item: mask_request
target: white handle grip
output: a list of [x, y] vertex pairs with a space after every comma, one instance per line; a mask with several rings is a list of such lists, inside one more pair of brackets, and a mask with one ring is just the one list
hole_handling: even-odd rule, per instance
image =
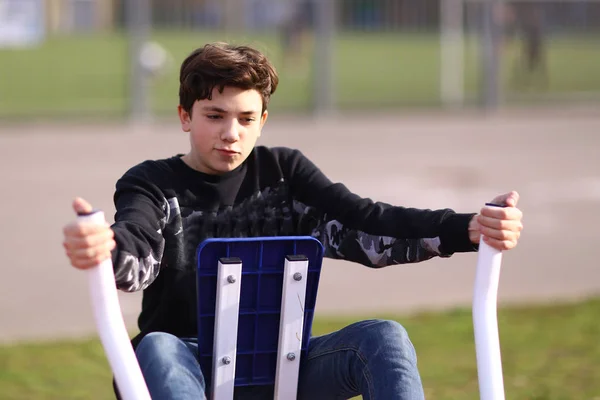
[[505, 400], [499, 337], [497, 319], [497, 295], [502, 257], [502, 253], [485, 243], [482, 236], [480, 241], [474, 289], [473, 306], [473, 318], [480, 398], [482, 400]]
[[[118, 298], [112, 262], [109, 258], [96, 266], [87, 270], [89, 288], [95, 321], [99, 335], [117, 384], [122, 400], [151, 400], [150, 396], [130, 341], [123, 318]], [[78, 220], [101, 224], [105, 223], [104, 213], [100, 211], [87, 215], [79, 216]]]

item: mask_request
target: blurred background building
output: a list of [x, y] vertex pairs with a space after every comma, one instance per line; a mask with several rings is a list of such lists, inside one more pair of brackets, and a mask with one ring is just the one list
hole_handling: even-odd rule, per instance
[[600, 101], [600, 1], [591, 0], [163, 0], [0, 0], [0, 121], [21, 118], [150, 118], [172, 114], [177, 104], [178, 66], [187, 53], [206, 43], [218, 40], [255, 45], [270, 55], [281, 75], [281, 86], [272, 101], [271, 109], [288, 113], [311, 113], [362, 108], [389, 109], [400, 107], [497, 107], [502, 105]]

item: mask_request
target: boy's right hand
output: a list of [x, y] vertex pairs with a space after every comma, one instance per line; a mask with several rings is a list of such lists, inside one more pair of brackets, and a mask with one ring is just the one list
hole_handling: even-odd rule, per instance
[[[76, 268], [81, 269], [86, 269], [94, 267], [104, 260], [111, 258], [111, 252], [116, 246], [114, 239], [114, 234], [108, 223], [100, 224], [87, 222], [75, 221], [66, 225], [63, 230], [64, 236], [64, 240], [63, 245], [72, 265]], [[80, 198], [76, 198], [73, 203], [73, 208], [76, 214], [92, 212], [93, 208], [88, 202]]]

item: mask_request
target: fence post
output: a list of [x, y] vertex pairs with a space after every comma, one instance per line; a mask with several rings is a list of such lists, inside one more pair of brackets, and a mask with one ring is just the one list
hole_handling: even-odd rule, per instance
[[500, 78], [499, 51], [501, 50], [499, 46], [499, 27], [497, 21], [497, 6], [502, 4], [495, 0], [482, 0], [482, 34], [481, 43], [482, 65], [482, 72], [481, 76], [482, 102], [483, 107], [488, 110], [494, 110], [498, 108], [500, 101]]
[[443, 106], [462, 106], [464, 102], [464, 30], [463, 19], [464, 5], [463, 0], [440, 0], [440, 49], [441, 53], [440, 74], [440, 93], [441, 101]]
[[336, 27], [336, 4], [337, 0], [313, 0], [312, 7], [314, 11], [313, 15], [315, 20], [315, 51], [314, 56], [313, 95], [312, 102], [314, 115], [324, 115], [329, 114], [334, 111], [336, 104], [335, 98], [334, 71], [335, 43], [334, 43]]
[[224, 28], [227, 33], [244, 31], [245, 27], [244, 14], [246, 5], [244, 4], [245, 2], [238, 0], [221, 0], [221, 4], [223, 15]]
[[129, 100], [129, 116], [132, 121], [143, 123], [149, 122], [152, 117], [149, 84], [149, 77], [148, 72], [144, 68], [140, 57], [145, 43], [149, 40], [151, 24], [151, 7], [150, 0], [126, 0], [126, 19], [128, 35], [128, 52], [130, 64], [130, 70], [129, 83], [130, 87]]

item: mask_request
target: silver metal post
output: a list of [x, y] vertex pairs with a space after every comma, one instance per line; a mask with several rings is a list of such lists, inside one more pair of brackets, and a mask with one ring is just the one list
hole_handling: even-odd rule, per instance
[[313, 100], [314, 114], [319, 115], [331, 114], [335, 107], [334, 66], [334, 44], [336, 20], [336, 4], [337, 0], [313, 0], [313, 4], [315, 23], [315, 34], [314, 79]]
[[489, 110], [493, 110], [498, 108], [500, 100], [500, 77], [499, 54], [499, 28], [495, 16], [496, 8], [499, 3], [495, 0], [482, 0], [482, 34], [481, 43], [482, 65], [482, 104], [485, 109]]
[[130, 71], [129, 116], [131, 120], [137, 123], [147, 123], [151, 118], [151, 107], [148, 72], [143, 68], [140, 56], [142, 52], [144, 44], [149, 40], [151, 24], [151, 7], [150, 0], [127, 0], [126, 7], [126, 19], [127, 23], [129, 44], [128, 51], [130, 63]]

